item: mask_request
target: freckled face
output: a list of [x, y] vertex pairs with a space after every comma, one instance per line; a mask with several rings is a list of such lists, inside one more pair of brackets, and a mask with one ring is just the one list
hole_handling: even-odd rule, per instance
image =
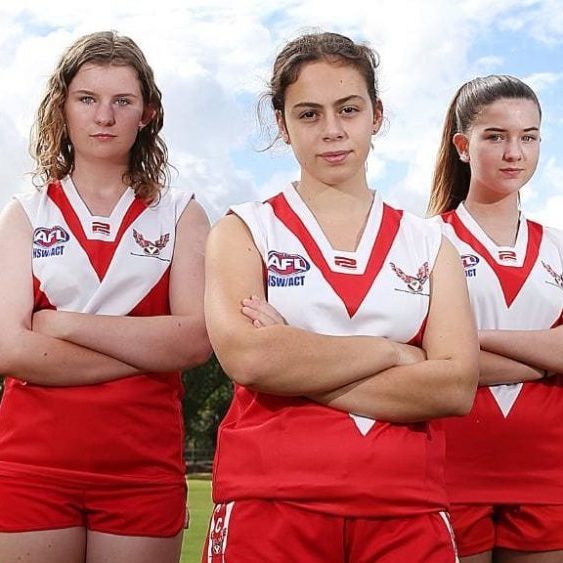
[[476, 190], [493, 197], [503, 197], [510, 194], [514, 194], [529, 181], [537, 166], [539, 155], [540, 131], [540, 116], [538, 106], [530, 99], [500, 99], [484, 107], [475, 120], [466, 138], [466, 152], [470, 158], [471, 180], [470, 190]]
[[82, 66], [70, 83], [67, 98], [64, 105], [64, 113], [68, 132], [76, 157], [107, 159], [127, 165], [130, 150], [134, 143], [140, 127], [146, 122], [148, 111], [144, 103], [138, 78], [135, 70], [131, 66], [109, 65], [102, 65], [87, 63]]
[[379, 128], [382, 117], [381, 105], [377, 103], [375, 108], [369, 96], [365, 79], [356, 68], [344, 63], [331, 63], [323, 61], [306, 64], [302, 69], [297, 80], [286, 89], [284, 115], [278, 114], [278, 124], [282, 133], [289, 141], [301, 168], [301, 180], [307, 182], [320, 182], [327, 185], [344, 187], [350, 183], [360, 182], [366, 185], [365, 172], [365, 163], [371, 147], [371, 137]]

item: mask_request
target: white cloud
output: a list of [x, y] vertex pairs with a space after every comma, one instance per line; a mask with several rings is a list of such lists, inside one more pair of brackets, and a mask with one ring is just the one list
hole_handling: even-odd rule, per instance
[[563, 229], [563, 167], [555, 157], [550, 157], [532, 181], [532, 189], [526, 188], [523, 192], [524, 197], [523, 201], [528, 215], [533, 218], [544, 224], [557, 227]]
[[563, 194], [563, 166], [560, 159], [559, 162], [555, 157], [551, 157], [547, 162], [543, 170], [543, 175], [542, 179], [544, 183], [549, 191], [557, 192]]
[[544, 225], [558, 228], [563, 230], [563, 219], [561, 211], [563, 208], [563, 195], [557, 195], [548, 198], [541, 207], [533, 210], [528, 214], [528, 216]]
[[[290, 183], [299, 179], [299, 172], [297, 164], [294, 163], [293, 167], [286, 170], [275, 169], [266, 182], [259, 186], [258, 191], [259, 197], [256, 199], [262, 201], [275, 195], [285, 188]], [[238, 203], [244, 200], [238, 200], [237, 203]]]
[[[26, 155], [27, 136], [45, 81], [62, 50], [82, 33], [111, 28], [134, 37], [148, 57], [165, 97], [165, 136], [169, 144], [171, 159], [181, 173], [174, 183], [196, 190], [215, 218], [232, 202], [269, 196], [298, 174], [292, 158], [275, 156], [276, 152], [255, 156], [254, 109], [258, 94], [263, 90], [277, 48], [303, 28], [316, 27], [342, 32], [356, 39], [368, 40], [381, 54], [380, 86], [389, 125], [386, 133], [379, 135], [369, 160], [368, 177], [397, 205], [424, 212], [443, 119], [450, 100], [460, 84], [478, 74], [501, 71], [511, 59], [510, 47], [474, 49], [484, 38], [497, 37], [504, 30], [516, 30], [524, 36], [537, 34], [539, 22], [544, 17], [551, 42], [563, 37], [559, 3], [552, 0], [474, 0], [458, 3], [442, 0], [423, 2], [412, 0], [354, 0], [333, 7], [324, 0], [280, 0], [274, 3], [264, 0], [161, 0], [157, 6], [132, 0], [104, 0], [83, 4], [51, 3], [46, 10], [44, 0], [26, 0], [23, 5], [13, 2], [2, 9], [0, 20], [4, 32], [0, 40], [0, 150], [4, 160], [1, 197], [5, 200], [11, 192], [30, 182], [22, 174], [31, 167]], [[527, 75], [530, 83], [543, 92], [561, 92], [561, 72], [543, 65]], [[559, 189], [551, 179], [554, 170], [547, 164], [545, 173], [538, 172], [533, 201], [537, 205]], [[547, 163], [562, 141], [558, 128], [551, 130], [543, 149]], [[403, 171], [399, 179], [395, 172], [399, 166]]]
[[488, 74], [493, 73], [497, 69], [501, 68], [505, 61], [503, 57], [493, 55], [490, 55], [479, 58], [474, 64], [477, 74]]
[[529, 26], [530, 33], [534, 36], [537, 41], [552, 45], [560, 44], [563, 40], [563, 12], [560, 0], [542, 0], [541, 2], [537, 2], [538, 6], [538, 10], [532, 13], [525, 23]]
[[563, 80], [563, 72], [539, 72], [527, 76], [522, 79], [539, 95], [543, 91]]

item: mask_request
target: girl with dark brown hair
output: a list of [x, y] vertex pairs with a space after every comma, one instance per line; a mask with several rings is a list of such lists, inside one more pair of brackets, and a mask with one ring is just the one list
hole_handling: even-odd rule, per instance
[[206, 318], [211, 341], [223, 368], [236, 384], [232, 406], [220, 427], [214, 468], [213, 497], [216, 502], [203, 561], [342, 563], [348, 561], [455, 563], [455, 552], [445, 509], [442, 432], [430, 419], [467, 412], [475, 391], [477, 345], [459, 259], [434, 225], [389, 206], [368, 186], [365, 167], [372, 139], [381, 125], [383, 110], [376, 83], [377, 57], [370, 49], [337, 33], [305, 34], [284, 46], [274, 64], [270, 95], [281, 139], [291, 147], [300, 166], [300, 179], [266, 202], [237, 205], [216, 225], [209, 239], [206, 272]]

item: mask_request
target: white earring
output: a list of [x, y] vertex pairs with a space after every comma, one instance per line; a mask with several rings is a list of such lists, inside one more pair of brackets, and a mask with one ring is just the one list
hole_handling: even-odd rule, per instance
[[461, 153], [459, 156], [460, 160], [465, 163], [468, 163], [469, 161], [469, 157], [467, 153]]

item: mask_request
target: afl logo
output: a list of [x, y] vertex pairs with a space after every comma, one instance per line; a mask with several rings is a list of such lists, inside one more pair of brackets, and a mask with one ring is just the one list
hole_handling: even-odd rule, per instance
[[50, 228], [44, 227], [39, 227], [34, 230], [33, 237], [33, 241], [34, 245], [44, 248], [50, 248], [55, 245], [67, 242], [70, 238], [68, 233], [60, 226], [54, 226]]
[[479, 262], [479, 257], [476, 256], [471, 254], [466, 254], [461, 256], [461, 258], [464, 269], [474, 268]]
[[267, 264], [268, 270], [280, 276], [288, 276], [305, 273], [310, 269], [310, 263], [304, 258], [297, 254], [291, 254], [275, 251], [270, 251], [268, 254], [268, 259]]
[[464, 268], [466, 278], [467, 277], [476, 277], [476, 266], [480, 260], [478, 256], [471, 254], [466, 254], [461, 256], [461, 260]]

